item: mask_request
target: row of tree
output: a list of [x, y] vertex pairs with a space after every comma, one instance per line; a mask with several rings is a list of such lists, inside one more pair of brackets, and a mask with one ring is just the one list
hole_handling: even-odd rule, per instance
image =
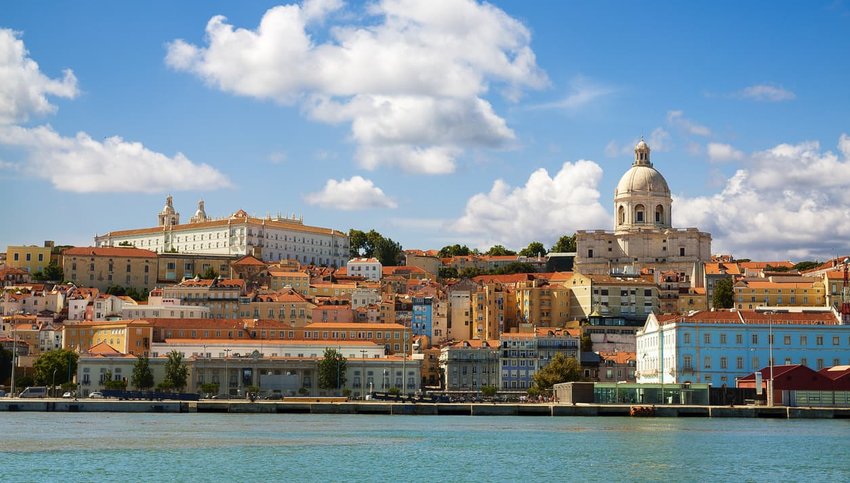
[[457, 244], [444, 246], [439, 252], [439, 256], [443, 258], [458, 256], [480, 255], [493, 256], [504, 256], [517, 255], [529, 257], [542, 256], [548, 253], [573, 252], [576, 250], [575, 235], [562, 235], [551, 248], [547, 250], [542, 242], [536, 241], [531, 242], [527, 247], [523, 248], [517, 252], [509, 249], [499, 244], [493, 246], [486, 251], [482, 252], [477, 249], [471, 249], [467, 246]]
[[[129, 384], [139, 390], [148, 390], [155, 387], [159, 390], [174, 390], [181, 391], [187, 386], [188, 376], [188, 368], [182, 355], [175, 350], [168, 354], [165, 366], [165, 377], [159, 384], [155, 384], [149, 358], [145, 356], [139, 357], [134, 365]], [[71, 383], [77, 370], [79, 356], [76, 352], [65, 349], [58, 349], [42, 353], [34, 363], [34, 373], [33, 384], [40, 385], [55, 385], [66, 386]], [[108, 389], [127, 389], [128, 381], [124, 379], [114, 380], [111, 371], [107, 371], [103, 376], [104, 386]], [[1, 366], [8, 369], [11, 365], [11, 351], [0, 350], [0, 363], [9, 361]], [[9, 371], [0, 370], [0, 380], [4, 380], [10, 375]], [[21, 381], [21, 387], [23, 387], [27, 381]]]

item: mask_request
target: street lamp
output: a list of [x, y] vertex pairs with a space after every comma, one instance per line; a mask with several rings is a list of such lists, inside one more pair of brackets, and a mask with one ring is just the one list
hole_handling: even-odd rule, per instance
[[55, 398], [55, 383], [56, 373], [58, 370], [58, 368], [54, 368], [52, 376], [51, 394], [53, 398], [54, 396]]
[[231, 351], [231, 349], [224, 349], [225, 356], [224, 361], [224, 373], [225, 393], [228, 397], [230, 394], [230, 390], [229, 379], [228, 368], [227, 363], [229, 354]]
[[362, 391], [364, 392], [364, 396], [363, 399], [365, 400], [366, 375], [366, 354], [368, 351], [364, 349], [363, 349], [361, 350], [360, 350], [362, 357], [362, 367], [363, 365], [362, 373], [363, 371], [361, 382]]

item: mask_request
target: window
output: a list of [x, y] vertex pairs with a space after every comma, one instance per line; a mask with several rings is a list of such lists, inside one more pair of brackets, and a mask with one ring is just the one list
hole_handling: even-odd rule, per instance
[[[823, 336], [817, 336], [816, 339], [816, 345], [821, 346], [823, 345]], [[821, 367], [817, 368], [820, 369]]]
[[[834, 336], [832, 339], [832, 344], [835, 346], [839, 345], [839, 338], [838, 336]], [[837, 365], [839, 364], [834, 364]]]
[[743, 344], [743, 334], [736, 334], [736, 344], [740, 345]]
[[687, 333], [687, 332], [683, 334], [683, 342], [686, 344], [690, 344], [690, 333]]
[[685, 249], [684, 247], [680, 247], [680, 256], [685, 256]]
[[704, 359], [704, 368], [708, 369], [711, 368], [711, 357], [709, 356], [705, 356]]
[[806, 346], [807, 344], [807, 336], [805, 335], [801, 335], [800, 338], [800, 345], [802, 346]]
[[721, 357], [720, 360], [720, 365], [721, 369], [727, 369], [727, 357]]
[[690, 355], [686, 355], [684, 356], [683, 357], [683, 365], [684, 369], [692, 369], [692, 358]]
[[727, 342], [727, 334], [723, 333], [722, 332], [719, 336], [720, 340], [720, 344], [726, 344]]
[[711, 334], [709, 333], [704, 333], [704, 344], [711, 344]]
[[740, 356], [736, 358], [736, 368], [739, 369], [743, 369], [743, 357], [740, 357]]
[[791, 336], [787, 335], [786, 334], [783, 338], [784, 345], [790, 345], [791, 343]]
[[752, 344], [758, 344], [758, 334], [752, 334]]

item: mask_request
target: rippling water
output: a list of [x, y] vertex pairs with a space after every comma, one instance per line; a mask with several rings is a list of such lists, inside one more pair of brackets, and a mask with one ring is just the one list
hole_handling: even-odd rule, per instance
[[729, 481], [850, 481], [850, 421], [644, 418], [301, 415], [55, 413], [1, 413], [0, 426], [4, 447], [0, 457], [0, 481], [263, 481], [625, 481]]

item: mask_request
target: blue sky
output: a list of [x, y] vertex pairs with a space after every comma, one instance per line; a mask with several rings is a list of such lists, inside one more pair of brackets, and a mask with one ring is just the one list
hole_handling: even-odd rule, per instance
[[555, 2], [387, 1], [362, 3], [322, 0], [295, 4], [264, 2], [21, 2], [7, 5], [0, 17], [0, 193], [7, 218], [0, 245], [37, 244], [47, 239], [66, 244], [89, 245], [95, 233], [152, 225], [168, 193], [186, 221], [202, 197], [211, 216], [225, 216], [241, 208], [253, 214], [302, 213], [305, 223], [343, 229], [375, 229], [411, 248], [438, 248], [451, 242], [484, 248], [498, 243], [517, 249], [536, 239], [550, 245], [560, 235], [580, 229], [610, 229], [613, 189], [631, 162], [633, 144], [643, 135], [653, 149], [653, 161], [674, 192], [673, 222], [677, 227], [696, 226], [713, 234], [713, 252], [753, 258], [820, 259], [845, 253], [850, 229], [850, 93], [850, 5], [846, 2]]

